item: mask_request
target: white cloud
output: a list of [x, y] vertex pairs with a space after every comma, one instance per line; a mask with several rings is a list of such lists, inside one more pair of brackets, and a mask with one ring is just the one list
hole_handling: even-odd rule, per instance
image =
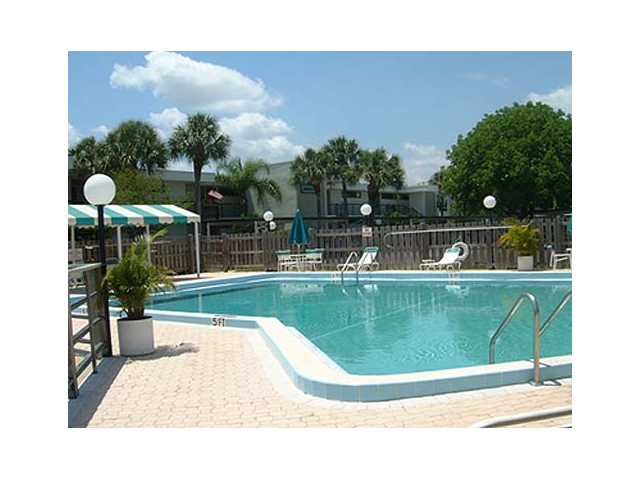
[[221, 128], [232, 140], [231, 155], [243, 158], [259, 158], [271, 163], [292, 160], [304, 151], [304, 146], [293, 144], [288, 137], [294, 130], [284, 120], [267, 116], [259, 113], [245, 113], [236, 117], [219, 119]]
[[146, 65], [130, 66], [115, 64], [110, 79], [111, 87], [134, 88], [141, 90], [150, 89], [154, 96], [170, 101], [179, 108], [187, 111], [202, 110], [213, 112], [226, 112], [237, 113], [251, 111], [262, 111], [280, 104], [281, 100], [268, 93], [262, 81], [258, 79], [252, 79], [235, 70], [223, 66], [205, 62], [196, 61], [180, 54], [169, 52], [151, 52], [145, 56]]
[[158, 113], [150, 113], [149, 120], [152, 125], [156, 130], [161, 139], [166, 140], [170, 137], [174, 129], [179, 125], [187, 120], [187, 115], [175, 107], [173, 108], [167, 108]]
[[68, 147], [70, 148], [74, 146], [81, 138], [81, 136], [77, 129], [72, 125], [73, 124], [68, 123]]
[[[262, 159], [269, 163], [291, 161], [304, 151], [304, 147], [293, 143], [288, 137], [294, 129], [281, 119], [272, 117], [259, 113], [244, 113], [234, 117], [225, 117], [218, 119], [222, 131], [231, 137], [232, 142], [230, 156], [245, 159]], [[176, 108], [170, 108], [158, 113], [151, 113], [149, 117], [151, 123], [156, 129], [161, 137], [166, 140], [175, 126], [186, 120], [188, 116]], [[188, 162], [174, 161], [171, 168], [191, 170], [191, 166]]]
[[569, 86], [557, 89], [549, 93], [544, 94], [540, 94], [533, 92], [527, 96], [527, 101], [538, 102], [544, 103], [556, 109], [560, 109], [567, 113], [571, 113], [572, 109], [572, 87], [570, 84]]
[[405, 143], [403, 147], [406, 153], [402, 157], [408, 185], [413, 185], [420, 182], [428, 181], [433, 174], [440, 169], [440, 167], [448, 163], [445, 150], [432, 145], [424, 145], [412, 143]]
[[286, 135], [292, 132], [293, 129], [283, 120], [266, 116], [260, 113], [245, 113], [233, 118], [221, 118], [220, 124], [225, 133], [233, 137], [237, 136], [246, 139], [257, 139], [279, 135]]
[[103, 125], [101, 125], [97, 127], [93, 129], [92, 128], [92, 133], [94, 133], [96, 137], [102, 137], [106, 136], [109, 132], [110, 130], [107, 126]]

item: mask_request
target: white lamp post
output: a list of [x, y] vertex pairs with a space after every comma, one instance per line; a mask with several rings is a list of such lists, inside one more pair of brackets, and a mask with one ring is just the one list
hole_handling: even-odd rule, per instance
[[[103, 279], [106, 274], [107, 269], [106, 260], [106, 252], [104, 226], [104, 206], [110, 203], [115, 196], [116, 190], [115, 184], [111, 178], [102, 174], [94, 174], [85, 182], [83, 190], [86, 200], [93, 205], [97, 207], [98, 224], [99, 258]], [[107, 342], [105, 350], [105, 356], [111, 356], [112, 352], [111, 345], [111, 337], [109, 317], [108, 297], [105, 302], [105, 309], [104, 313]]]
[[[491, 195], [487, 195], [483, 200], [484, 207], [488, 209], [490, 213], [490, 226], [492, 226], [492, 216], [491, 214], [497, 203], [496, 198]], [[491, 269], [495, 269], [495, 255], [494, 257], [495, 242], [494, 229], [491, 230], [492, 244], [491, 250], [492, 256], [492, 262]]]

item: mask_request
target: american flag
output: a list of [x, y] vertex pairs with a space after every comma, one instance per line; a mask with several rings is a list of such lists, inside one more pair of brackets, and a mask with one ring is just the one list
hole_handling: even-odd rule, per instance
[[224, 198], [222, 194], [217, 191], [213, 189], [212, 189], [208, 191], [208, 195], [213, 198], [217, 200], [221, 200]]

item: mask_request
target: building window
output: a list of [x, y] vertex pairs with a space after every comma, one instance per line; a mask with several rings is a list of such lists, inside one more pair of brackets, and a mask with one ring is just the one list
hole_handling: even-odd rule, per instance
[[361, 198], [362, 192], [358, 191], [347, 191], [346, 194], [347, 194], [347, 198]]
[[397, 198], [397, 194], [393, 193], [381, 193], [381, 198], [384, 200], [394, 200]]

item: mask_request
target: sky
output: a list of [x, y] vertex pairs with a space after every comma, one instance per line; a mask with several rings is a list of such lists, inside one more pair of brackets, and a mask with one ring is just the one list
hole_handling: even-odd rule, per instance
[[[409, 185], [428, 180], [434, 172], [447, 163], [445, 151], [487, 114], [515, 102], [539, 101], [571, 113], [571, 52], [69, 52], [69, 145], [90, 134], [100, 139], [123, 120], [137, 119], [149, 122], [163, 139], [167, 139], [173, 128], [194, 112], [206, 112], [217, 118], [223, 131], [232, 138], [231, 156], [263, 159], [270, 163], [292, 160], [307, 148], [318, 148], [331, 138], [341, 135], [357, 139], [362, 149], [382, 148], [401, 157]], [[171, 163], [173, 169], [192, 170], [185, 160], [178, 160]]]

